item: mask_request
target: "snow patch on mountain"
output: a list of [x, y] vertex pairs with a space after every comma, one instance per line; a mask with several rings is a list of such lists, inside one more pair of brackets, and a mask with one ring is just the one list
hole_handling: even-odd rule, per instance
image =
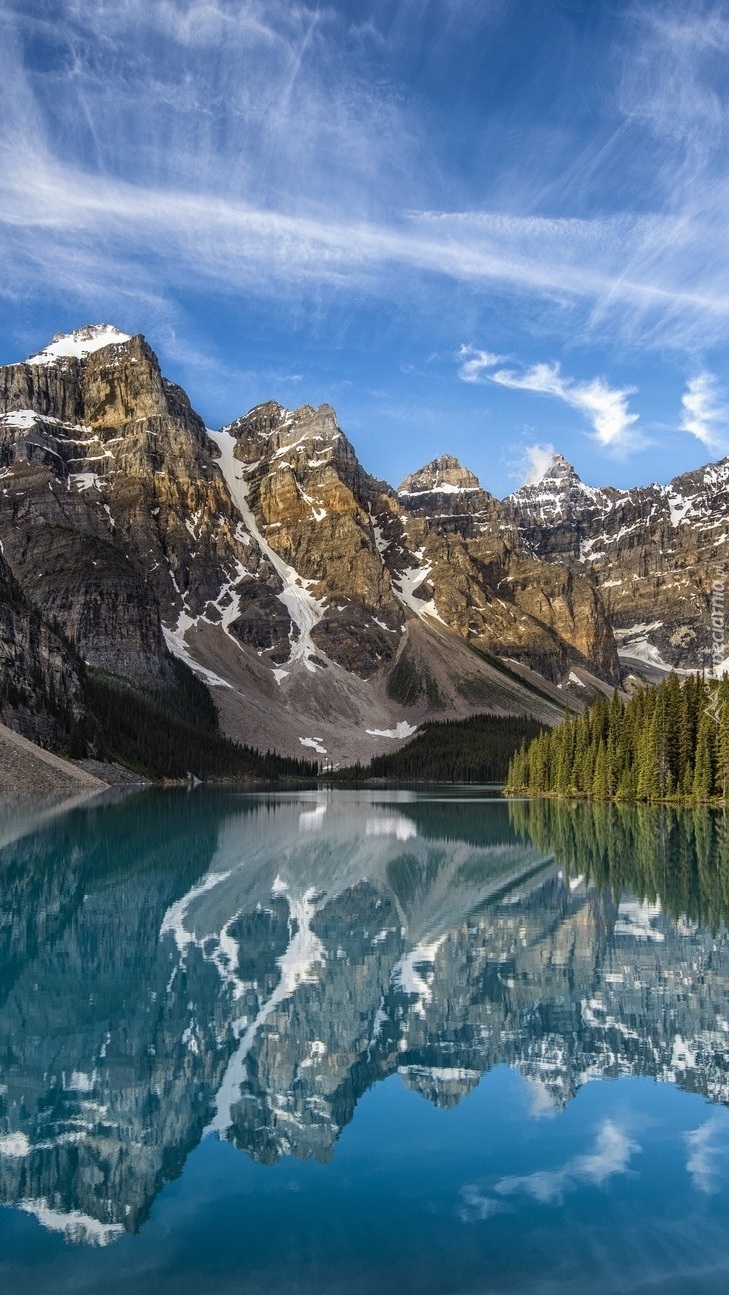
[[237, 508], [248, 530], [281, 579], [284, 587], [278, 597], [287, 609], [292, 621], [299, 631], [297, 639], [292, 636], [290, 657], [286, 664], [291, 665], [301, 662], [309, 672], [315, 673], [317, 668], [312, 658], [322, 655], [311, 640], [311, 632], [321, 619], [325, 608], [325, 600], [317, 600], [309, 591], [309, 586], [315, 582], [302, 577], [280, 557], [262, 535], [248, 501], [249, 483], [245, 480], [245, 466], [235, 458], [235, 437], [226, 431], [215, 432], [208, 430], [208, 435], [220, 452], [219, 464], [233, 502]]
[[395, 728], [386, 730], [375, 730], [367, 729], [366, 731], [369, 735], [401, 740], [405, 739], [413, 735], [417, 730], [417, 726], [411, 724], [406, 721], [400, 721]]
[[416, 592], [427, 579], [432, 569], [432, 562], [422, 562], [424, 549], [422, 548], [413, 554], [417, 564], [393, 574], [392, 579], [393, 591], [401, 604], [421, 618], [428, 617], [439, 620], [442, 624], [446, 624], [436, 609], [434, 598], [426, 601], [417, 597]]
[[313, 737], [299, 737], [299, 741], [302, 746], [310, 748], [323, 755], [327, 755], [327, 750], [322, 744], [322, 739]]
[[663, 627], [663, 621], [657, 621], [650, 624], [638, 624], [614, 631], [619, 654], [634, 658], [661, 669], [670, 670], [670, 666], [663, 658], [659, 650], [652, 642], [649, 635]]

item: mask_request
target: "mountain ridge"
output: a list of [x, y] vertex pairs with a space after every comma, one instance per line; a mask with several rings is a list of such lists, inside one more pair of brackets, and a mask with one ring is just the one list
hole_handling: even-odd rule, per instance
[[[645, 526], [660, 507], [675, 520], [680, 492], [646, 494], [585, 487], [565, 459], [555, 459], [542, 483], [497, 500], [452, 455], [443, 455], [405, 478], [398, 491], [366, 472], [328, 404], [289, 410], [275, 401], [262, 402], [218, 431], [207, 429], [183, 390], [165, 378], [145, 338], [99, 324], [59, 336], [29, 360], [0, 369], [0, 536], [10, 568], [29, 604], [56, 620], [87, 662], [154, 688], [170, 679], [169, 651], [185, 660], [210, 686], [227, 735], [298, 757], [313, 752], [331, 761], [366, 759], [412, 732], [427, 718], [451, 718], [476, 713], [534, 714], [534, 696], [500, 668], [499, 659], [538, 679], [548, 695], [537, 717], [553, 723], [565, 702], [578, 707], [591, 690], [614, 687], [621, 679], [614, 630], [625, 638], [627, 610], [595, 545], [605, 517], [622, 554], [620, 517]], [[714, 480], [708, 467], [701, 482], [688, 482], [692, 500]]]

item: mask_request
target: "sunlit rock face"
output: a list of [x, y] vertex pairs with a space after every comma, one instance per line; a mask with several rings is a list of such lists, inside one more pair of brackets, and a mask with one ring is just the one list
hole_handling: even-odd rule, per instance
[[[626, 1074], [647, 1075], [729, 1103], [729, 938], [715, 908], [705, 926], [694, 917], [707, 862], [721, 871], [723, 839], [680, 814], [662, 825], [667, 876], [680, 856], [682, 881], [662, 899], [601, 890], [589, 878], [607, 862], [599, 819], [584, 807], [565, 846], [560, 823], [539, 805], [527, 817], [502, 805], [443, 816], [438, 805], [379, 804], [374, 801], [192, 799], [174, 795], [86, 810], [8, 843], [0, 857], [0, 1195], [75, 1240], [104, 1243], [141, 1225], [157, 1193], [204, 1135], [222, 1137], [264, 1164], [289, 1155], [329, 1160], [364, 1091], [389, 1075], [445, 1110], [465, 1099], [489, 1069], [504, 1062], [522, 1073], [537, 1114], [563, 1107], [587, 1081]], [[657, 876], [652, 818], [637, 812], [613, 816], [609, 853], [632, 858], [632, 883]], [[571, 851], [579, 853], [584, 873], [572, 872]]]
[[434, 529], [444, 532], [456, 532], [468, 538], [473, 535], [476, 526], [498, 519], [500, 511], [498, 501], [482, 489], [476, 476], [453, 456], [443, 455], [406, 477], [398, 487], [398, 500], [407, 514], [426, 518]]
[[[186, 658], [215, 688], [223, 725], [236, 737], [299, 755], [299, 741], [321, 720], [332, 722], [323, 744], [327, 754], [352, 759], [384, 747], [373, 735], [427, 718], [492, 710], [523, 713], [525, 701], [470, 648], [521, 663], [557, 683], [576, 665], [609, 680], [617, 680], [617, 657], [600, 595], [582, 573], [536, 559], [503, 509], [453, 457], [445, 456], [408, 478], [399, 492], [365, 472], [329, 405], [290, 411], [273, 402], [258, 406], [219, 432], [207, 431], [182, 389], [165, 379], [145, 339], [100, 324], [57, 337], [30, 360], [0, 369], [0, 536], [8, 563], [27, 600], [69, 637], [87, 662], [141, 683], [158, 687], [170, 679], [169, 650]], [[471, 660], [431, 686], [446, 628], [465, 644]], [[423, 676], [410, 692], [419, 699], [403, 711], [398, 671]], [[345, 747], [333, 753], [338, 723]]]
[[412, 547], [418, 545], [422, 563], [427, 563], [427, 575], [418, 589], [420, 597], [431, 596], [438, 615], [464, 638], [491, 652], [536, 668], [544, 677], [559, 681], [574, 664], [586, 665], [602, 677], [617, 682], [618, 668], [613, 638], [598, 591], [582, 573], [568, 571], [563, 564], [536, 559], [532, 548], [523, 542], [510, 510], [482, 489], [476, 477], [451, 456], [442, 456], [403, 480], [397, 497], [408, 519], [407, 533]]
[[559, 455], [541, 481], [516, 491], [505, 503], [522, 539], [538, 557], [566, 563], [574, 570], [588, 575], [599, 589], [626, 664], [701, 669], [711, 664], [711, 596], [715, 580], [723, 580], [729, 545], [729, 459], [680, 476], [667, 484], [625, 490], [588, 488]]
[[363, 471], [352, 447], [337, 424], [334, 410], [326, 404], [316, 409], [306, 406], [292, 412], [272, 402], [253, 410], [226, 429], [235, 439], [235, 455], [245, 466], [247, 500], [263, 534], [280, 559], [310, 585], [312, 596], [321, 604], [310, 637], [322, 655], [359, 677], [368, 678], [391, 662], [399, 645], [405, 614], [393, 592], [390, 574], [378, 548], [372, 516], [395, 509], [392, 490]]
[[[209, 433], [181, 389], [165, 379], [146, 340], [97, 324], [59, 337], [25, 362], [0, 368], [0, 531], [5, 557], [26, 598], [48, 622], [56, 622], [90, 663], [153, 686], [169, 679], [169, 649], [197, 664], [218, 687], [223, 722], [235, 734], [299, 753], [290, 718], [325, 719], [324, 693], [329, 694], [332, 722], [352, 711], [379, 712], [371, 728], [395, 729], [401, 720], [418, 723], [429, 714], [497, 708], [491, 676], [462, 689], [463, 669], [453, 668], [448, 689], [417, 686], [418, 707], [397, 711], [398, 672], [428, 671], [421, 651], [411, 651], [414, 625], [435, 654], [444, 627], [476, 651], [470, 669], [479, 673], [479, 652], [521, 664], [562, 685], [577, 667], [615, 684], [620, 678], [615, 636], [628, 664], [702, 666], [709, 660], [712, 586], [726, 559], [729, 469], [726, 460], [662, 485], [627, 491], [587, 487], [560, 455], [539, 481], [498, 502], [454, 456], [444, 455], [406, 477], [397, 491], [365, 472], [329, 405], [291, 411], [272, 401], [258, 406], [219, 432]], [[246, 707], [222, 695], [226, 685], [249, 703], [250, 733], [244, 732]], [[301, 708], [305, 684], [317, 694], [310, 714]]]
[[28, 598], [65, 630], [88, 661], [144, 683], [161, 683], [169, 676], [160, 616], [170, 618], [192, 599], [191, 611], [205, 600], [211, 580], [217, 596], [222, 581], [210, 576], [210, 566], [235, 563], [237, 522], [225, 490], [213, 469], [211, 451], [201, 422], [182, 391], [162, 378], [155, 356], [141, 337], [130, 338], [107, 331], [90, 340], [106, 343], [90, 350], [82, 329], [27, 362], [0, 370], [0, 459], [4, 478], [0, 503], [0, 529], [8, 561]]

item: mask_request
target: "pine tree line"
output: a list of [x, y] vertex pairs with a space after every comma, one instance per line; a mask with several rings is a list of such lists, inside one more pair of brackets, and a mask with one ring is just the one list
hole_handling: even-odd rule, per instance
[[521, 744], [532, 739], [544, 728], [538, 721], [522, 716], [475, 715], [465, 720], [435, 721], [425, 724], [413, 739], [396, 750], [373, 757], [368, 766], [357, 764], [337, 771], [332, 781], [359, 782], [372, 778], [402, 781], [420, 781], [476, 783], [503, 782], [511, 757]]
[[603, 697], [579, 716], [567, 716], [559, 726], [543, 733], [516, 753], [510, 764], [505, 787], [507, 794], [552, 795], [641, 802], [689, 801], [697, 803], [729, 800], [729, 677], [716, 682], [692, 674], [682, 682], [672, 673], [658, 687], [644, 689], [626, 703], [616, 691], [609, 702]]
[[99, 670], [87, 668], [85, 682], [85, 697], [90, 713], [77, 734], [77, 743], [84, 751], [90, 741], [98, 758], [114, 761], [154, 779], [161, 778], [184, 779], [188, 771], [203, 779], [242, 780], [250, 778], [272, 781], [280, 778], [315, 779], [320, 771], [319, 762], [280, 756], [233, 742], [221, 733], [214, 704], [208, 690], [184, 663], [173, 657], [171, 664], [174, 682], [162, 689], [152, 690]]

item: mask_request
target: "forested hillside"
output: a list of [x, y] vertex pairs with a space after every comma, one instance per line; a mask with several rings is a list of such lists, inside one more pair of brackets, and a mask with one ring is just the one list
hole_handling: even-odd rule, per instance
[[374, 757], [367, 766], [357, 765], [339, 771], [336, 779], [346, 781], [380, 778], [401, 781], [468, 782], [504, 782], [511, 757], [520, 745], [533, 739], [544, 728], [536, 721], [525, 717], [477, 715], [462, 721], [431, 722], [425, 725], [411, 742], [390, 753]]
[[609, 702], [602, 698], [579, 716], [567, 716], [561, 725], [546, 731], [516, 753], [509, 767], [505, 790], [510, 794], [548, 794], [631, 801], [657, 802], [676, 799], [700, 802], [729, 799], [729, 678], [717, 683], [692, 674], [682, 682], [673, 673], [656, 688], [646, 688], [625, 704], [616, 691]]
[[97, 755], [103, 759], [115, 761], [152, 778], [184, 778], [189, 772], [200, 778], [236, 781], [242, 779], [315, 778], [319, 770], [318, 762], [260, 753], [249, 746], [233, 742], [221, 734], [213, 700], [205, 686], [182, 661], [172, 659], [173, 681], [164, 689], [148, 689], [99, 670], [86, 670], [85, 695], [90, 714], [82, 728], [83, 738], [91, 740]]

